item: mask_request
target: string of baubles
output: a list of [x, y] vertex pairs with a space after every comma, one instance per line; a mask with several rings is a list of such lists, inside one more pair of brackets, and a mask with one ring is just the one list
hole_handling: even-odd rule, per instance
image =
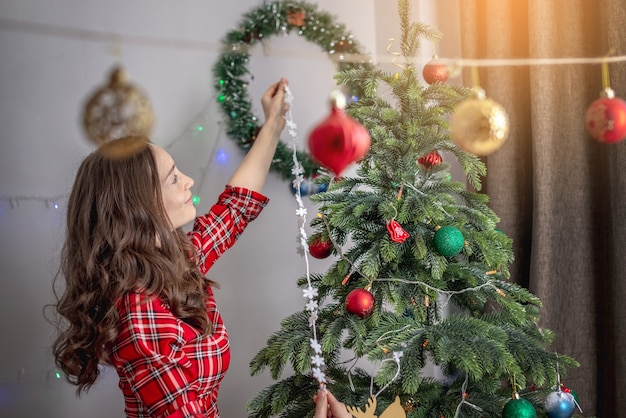
[[[277, 2], [266, 4], [247, 13], [239, 28], [229, 33], [224, 40], [225, 51], [213, 69], [217, 78], [218, 100], [229, 119], [228, 134], [234, 136], [243, 148], [249, 147], [259, 129], [258, 120], [251, 112], [252, 107], [247, 95], [246, 66], [249, 59], [249, 47], [271, 36], [297, 30], [298, 34], [324, 48], [330, 56], [338, 59], [340, 72], [355, 65], [341, 62], [342, 54], [358, 54], [360, 46], [341, 24], [337, 24], [329, 14], [317, 11], [317, 6], [303, 2]], [[107, 149], [111, 139], [129, 135], [149, 136], [154, 118], [149, 101], [140, 89], [128, 83], [128, 75], [120, 68], [114, 68], [107, 86], [96, 91], [86, 104], [83, 122], [88, 137], [114, 158], [136, 151], [133, 149]], [[472, 95], [455, 108], [450, 125], [452, 138], [461, 149], [479, 156], [487, 156], [499, 149], [509, 136], [509, 116], [501, 105], [486, 97], [484, 90], [476, 82]], [[346, 128], [354, 138], [350, 145], [330, 143], [323, 138], [334, 129], [344, 129], [350, 121], [342, 110], [346, 104], [335, 102], [330, 116], [318, 127], [308, 141], [312, 159], [304, 152], [298, 155], [309, 178], [315, 174], [320, 163], [338, 175], [348, 164], [361, 158], [369, 146], [353, 125]], [[626, 102], [615, 95], [608, 82], [608, 69], [604, 61], [603, 66], [604, 87], [600, 97], [589, 106], [586, 114], [585, 125], [591, 137], [599, 142], [616, 143], [626, 139]], [[445, 83], [449, 75], [449, 68], [446, 62], [433, 55], [432, 59], [424, 65], [422, 75], [427, 84]], [[290, 159], [282, 155], [289, 151], [285, 146], [279, 146], [272, 165], [287, 178], [291, 177]], [[303, 183], [304, 193], [323, 191], [323, 187], [309, 181]], [[358, 95], [358, 86], [348, 86]], [[441, 158], [437, 153], [426, 158]], [[369, 66], [367, 62], [356, 66]]]
[[[479, 156], [488, 156], [500, 148], [508, 138], [509, 130], [509, 117], [505, 109], [498, 103], [486, 97], [485, 91], [476, 82], [472, 94], [457, 106], [452, 116], [451, 123], [451, 135], [456, 144], [466, 151]], [[595, 140], [602, 143], [617, 143], [626, 139], [626, 101], [616, 96], [609, 84], [607, 61], [605, 61], [602, 68], [604, 89], [600, 92], [600, 98], [591, 103], [586, 112], [585, 125], [590, 136]], [[429, 84], [438, 82], [445, 83], [449, 74], [448, 65], [434, 54], [432, 59], [423, 67], [423, 78]]]
[[613, 90], [607, 86], [602, 91], [599, 98], [592, 103], [588, 108], [586, 114], [586, 127], [590, 135], [597, 141], [607, 143], [615, 143], [626, 139], [626, 103], [623, 99], [616, 97]]

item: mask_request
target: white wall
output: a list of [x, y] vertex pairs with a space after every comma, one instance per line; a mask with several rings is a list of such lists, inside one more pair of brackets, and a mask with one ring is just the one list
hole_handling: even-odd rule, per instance
[[[198, 209], [205, 210], [215, 199], [242, 156], [240, 150], [222, 133], [213, 90], [211, 69], [219, 53], [218, 48], [222, 36], [234, 28], [246, 11], [261, 5], [263, 1], [167, 0], [3, 0], [0, 4], [0, 290], [0, 330], [0, 417], [123, 417], [123, 404], [115, 373], [107, 370], [89, 394], [77, 400], [71, 387], [55, 376], [55, 367], [48, 351], [53, 332], [41, 314], [44, 305], [52, 301], [51, 283], [58, 264], [57, 260], [63, 237], [65, 199], [79, 161], [95, 147], [83, 136], [79, 120], [85, 98], [105, 81], [116, 57], [112, 50], [121, 49], [121, 61], [135, 83], [150, 96], [157, 118], [153, 140], [168, 148], [182, 170], [196, 179], [196, 193], [203, 198]], [[289, 184], [272, 174], [264, 191], [273, 201], [232, 250], [225, 255], [209, 274], [223, 285], [216, 298], [228, 326], [232, 344], [232, 365], [221, 389], [220, 404], [223, 417], [245, 417], [245, 402], [272, 381], [268, 376], [249, 377], [248, 362], [278, 327], [280, 320], [303, 307], [304, 299], [294, 283], [304, 272], [304, 261], [296, 252], [297, 225], [296, 206]], [[333, 86], [334, 68], [318, 47], [294, 36], [272, 38], [269, 56], [260, 48], [254, 49], [249, 68], [254, 77], [249, 88], [256, 105], [264, 88], [281, 76], [289, 77], [294, 95], [293, 114], [302, 138], [326, 115], [326, 96]], [[342, 21], [370, 53], [385, 54], [386, 38], [399, 36], [394, 2], [386, 0], [320, 0], [315, 3]], [[415, 16], [426, 21], [435, 17], [431, 1], [419, 0]], [[199, 41], [198, 47], [176, 47], [157, 39]], [[313, 271], [324, 271], [332, 260], [312, 260]], [[226, 162], [218, 163], [212, 158], [217, 151], [228, 157]], [[119, 42], [105, 41], [104, 34], [118, 34]], [[200, 135], [194, 128], [199, 123], [206, 128]], [[49, 26], [26, 25], [25, 21]]]

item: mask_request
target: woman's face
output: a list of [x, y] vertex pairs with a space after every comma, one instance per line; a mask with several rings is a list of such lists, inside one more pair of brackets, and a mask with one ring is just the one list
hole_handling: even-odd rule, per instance
[[195, 219], [196, 213], [196, 207], [193, 205], [191, 188], [194, 183], [193, 179], [185, 175], [178, 170], [172, 157], [162, 148], [154, 144], [150, 144], [152, 150], [154, 155], [161, 185], [163, 203], [167, 214], [174, 229], [181, 227]]

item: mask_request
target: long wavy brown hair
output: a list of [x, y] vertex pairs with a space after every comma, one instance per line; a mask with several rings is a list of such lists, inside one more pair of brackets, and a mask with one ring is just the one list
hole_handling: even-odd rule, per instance
[[[68, 201], [66, 238], [62, 249], [59, 273], [55, 278], [56, 320], [59, 334], [53, 346], [55, 361], [71, 383], [77, 386], [77, 394], [89, 390], [99, 375], [99, 365], [109, 363], [107, 351], [118, 335], [119, 318], [116, 303], [124, 293], [134, 290], [140, 290], [163, 298], [169, 305], [174, 315], [205, 333], [213, 331], [206, 312], [206, 284], [215, 284], [203, 275], [196, 266], [195, 252], [185, 233], [180, 229], [172, 229], [162, 202], [160, 182], [153, 153], [146, 138], [126, 138], [118, 140], [120, 145], [145, 141], [145, 145], [130, 156], [112, 158], [99, 150], [87, 156], [80, 166]], [[56, 291], [61, 278], [65, 281], [62, 291]]]

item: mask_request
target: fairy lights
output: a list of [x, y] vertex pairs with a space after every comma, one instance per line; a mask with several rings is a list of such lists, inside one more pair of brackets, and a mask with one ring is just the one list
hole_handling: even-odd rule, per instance
[[59, 209], [61, 201], [67, 197], [66, 193], [61, 195], [49, 196], [40, 196], [18, 195], [0, 195], [0, 201], [8, 203], [11, 209], [16, 209], [20, 208], [20, 203], [26, 201], [33, 201], [42, 202], [46, 209]]
[[[205, 129], [208, 125], [210, 117], [209, 107], [200, 112], [185, 129], [170, 142], [164, 145], [163, 148], [169, 151], [181, 140], [200, 136], [205, 139], [210, 133], [214, 133], [212, 144], [212, 148], [210, 149], [208, 162], [201, 169], [201, 175], [196, 187], [197, 190], [202, 190], [202, 186], [213, 161], [221, 165], [226, 165], [229, 160], [229, 156], [227, 152], [222, 149], [218, 149], [219, 141], [222, 131], [222, 122], [218, 122], [216, 129]], [[15, 210], [20, 208], [22, 203], [31, 201], [43, 203], [45, 208], [49, 210], [57, 210], [61, 208], [63, 202], [69, 197], [69, 193], [51, 196], [31, 195], [21, 194], [17, 195], [0, 195], [0, 202], [5, 202], [11, 209]], [[194, 205], [199, 204], [201, 199], [197, 194], [192, 197]]]

